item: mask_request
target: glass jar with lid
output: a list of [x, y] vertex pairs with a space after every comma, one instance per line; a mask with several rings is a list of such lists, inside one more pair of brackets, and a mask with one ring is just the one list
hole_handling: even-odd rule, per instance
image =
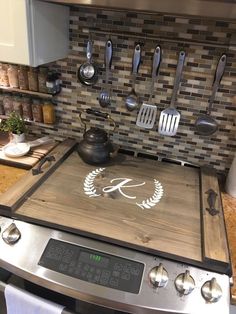
[[23, 114], [23, 118], [28, 121], [32, 121], [33, 119], [32, 106], [31, 99], [28, 97], [22, 97], [22, 106]]
[[28, 76], [29, 90], [38, 92], [38, 70], [37, 68], [33, 68], [31, 67], [28, 72]]
[[18, 115], [22, 117], [23, 116], [22, 107], [22, 100], [20, 96], [15, 96], [17, 97], [13, 97], [13, 111], [17, 113]]
[[48, 88], [47, 88], [46, 84], [48, 73], [48, 69], [43, 67], [40, 67], [38, 75], [38, 86], [39, 92], [46, 93], [48, 92]]
[[42, 124], [43, 120], [43, 114], [41, 101], [37, 99], [34, 99], [32, 105], [32, 111], [33, 117], [33, 121], [37, 122], [41, 122]]
[[0, 94], [0, 115], [4, 115], [5, 114], [3, 104], [4, 95], [2, 94]]
[[18, 76], [19, 84], [19, 88], [23, 90], [28, 90], [29, 88], [27, 68], [28, 67], [24, 66], [21, 65], [18, 70]]
[[9, 115], [13, 110], [13, 97], [9, 95], [8, 96], [6, 95], [3, 99], [3, 104], [5, 115]]
[[0, 67], [0, 85], [4, 87], [9, 87], [9, 81], [7, 71], [7, 65], [5, 64], [1, 64]]
[[9, 82], [10, 87], [15, 88], [19, 88], [18, 71], [18, 67], [15, 65], [9, 65], [7, 71]]
[[55, 114], [54, 105], [50, 102], [46, 102], [48, 103], [44, 103], [42, 108], [43, 110], [43, 120], [45, 124], [54, 124], [55, 122]]

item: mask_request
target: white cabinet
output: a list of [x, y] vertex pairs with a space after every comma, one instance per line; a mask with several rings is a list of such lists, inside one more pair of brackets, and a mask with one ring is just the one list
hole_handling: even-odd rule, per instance
[[42, 2], [38, 0], [0, 0], [0, 62], [6, 62], [36, 66], [57, 60], [66, 57], [68, 53], [69, 41], [69, 9], [68, 7], [51, 3]]

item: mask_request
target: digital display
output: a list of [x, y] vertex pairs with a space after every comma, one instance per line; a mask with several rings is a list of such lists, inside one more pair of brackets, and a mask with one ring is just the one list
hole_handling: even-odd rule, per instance
[[104, 268], [108, 267], [109, 263], [109, 258], [106, 257], [101, 255], [90, 253], [85, 251], [81, 251], [80, 254], [79, 258], [79, 262], [84, 262], [89, 264], [90, 265], [95, 265], [93, 266], [99, 265], [100, 267], [104, 267]]
[[47, 268], [62, 274], [88, 282], [115, 289], [132, 293], [138, 294], [143, 276], [144, 264], [135, 261], [101, 252], [69, 243], [53, 239], [50, 239], [42, 255], [38, 264], [43, 267]]

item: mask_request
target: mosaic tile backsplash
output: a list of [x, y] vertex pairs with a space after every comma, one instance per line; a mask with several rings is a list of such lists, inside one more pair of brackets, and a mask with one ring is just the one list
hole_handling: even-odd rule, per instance
[[[91, 9], [76, 7], [71, 7], [70, 24], [70, 53], [67, 59], [60, 60], [49, 66], [61, 72], [63, 85], [62, 91], [56, 98], [57, 103], [56, 110], [58, 122], [55, 127], [43, 129], [38, 127], [32, 127], [32, 132], [36, 134], [42, 133], [54, 135], [58, 139], [69, 137], [81, 140], [83, 131], [79, 118], [80, 109], [92, 108], [108, 112], [116, 122], [118, 126], [116, 132], [111, 135], [113, 142], [120, 145], [124, 149], [156, 156], [179, 159], [199, 165], [211, 165], [221, 172], [229, 168], [236, 150], [236, 105], [232, 101], [236, 91], [236, 50], [229, 48], [232, 37], [236, 32], [236, 22], [222, 21], [212, 19], [168, 16], [157, 14], [149, 14]], [[125, 98], [132, 88], [132, 77], [131, 73], [133, 50], [136, 43], [141, 43], [142, 49], [142, 62], [140, 66], [136, 84], [136, 90], [143, 103], [148, 101], [150, 91], [152, 58], [155, 46], [160, 43], [163, 52], [161, 65], [155, 85], [152, 103], [156, 105], [158, 110], [157, 120], [153, 129], [143, 129], [136, 126], [137, 111], [129, 112], [125, 106]], [[170, 103], [179, 51], [184, 49], [186, 56], [180, 88], [176, 103], [177, 110], [182, 114], [177, 134], [173, 137], [163, 136], [158, 133], [158, 123], [160, 111], [168, 107]], [[194, 124], [198, 116], [206, 111], [211, 93], [216, 65], [222, 53], [227, 53], [227, 64], [220, 88], [217, 92], [212, 115], [219, 124], [219, 130], [210, 137], [201, 136], [195, 132]], [[100, 67], [99, 79], [95, 86], [89, 87], [82, 85], [77, 78], [77, 72], [80, 65], [86, 61], [85, 49], [90, 35], [94, 44], [93, 59]], [[98, 97], [105, 81], [104, 56], [105, 43], [110, 37], [113, 43], [113, 56], [111, 72], [109, 80], [112, 96], [111, 106], [104, 109], [99, 106]], [[111, 129], [108, 123], [92, 116], [87, 116], [88, 125], [103, 127], [107, 130]]]

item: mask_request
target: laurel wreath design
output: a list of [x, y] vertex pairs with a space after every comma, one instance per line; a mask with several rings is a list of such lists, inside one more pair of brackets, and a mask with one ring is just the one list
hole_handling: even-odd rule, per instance
[[[154, 193], [151, 197], [145, 200], [144, 200], [140, 203], [136, 203], [136, 205], [140, 207], [142, 209], [149, 209], [153, 207], [159, 202], [163, 195], [164, 191], [162, 185], [158, 180], [154, 179], [154, 184], [155, 188]], [[94, 185], [94, 181], [97, 176], [103, 172], [106, 168], [99, 168], [91, 172], [85, 177], [84, 184], [84, 193], [90, 197], [97, 197], [102, 195], [98, 194], [96, 189]]]
[[97, 197], [101, 195], [102, 194], [97, 194], [97, 191], [95, 187], [94, 186], [94, 181], [97, 176], [105, 170], [105, 168], [99, 168], [89, 173], [86, 177], [84, 183], [84, 190], [85, 194], [89, 196], [90, 197]]
[[154, 182], [155, 188], [153, 196], [143, 201], [141, 202], [143, 203], [136, 203], [140, 208], [145, 209], [149, 209], [154, 206], [159, 202], [162, 197], [164, 192], [163, 188], [161, 184], [158, 180], [154, 179]]

